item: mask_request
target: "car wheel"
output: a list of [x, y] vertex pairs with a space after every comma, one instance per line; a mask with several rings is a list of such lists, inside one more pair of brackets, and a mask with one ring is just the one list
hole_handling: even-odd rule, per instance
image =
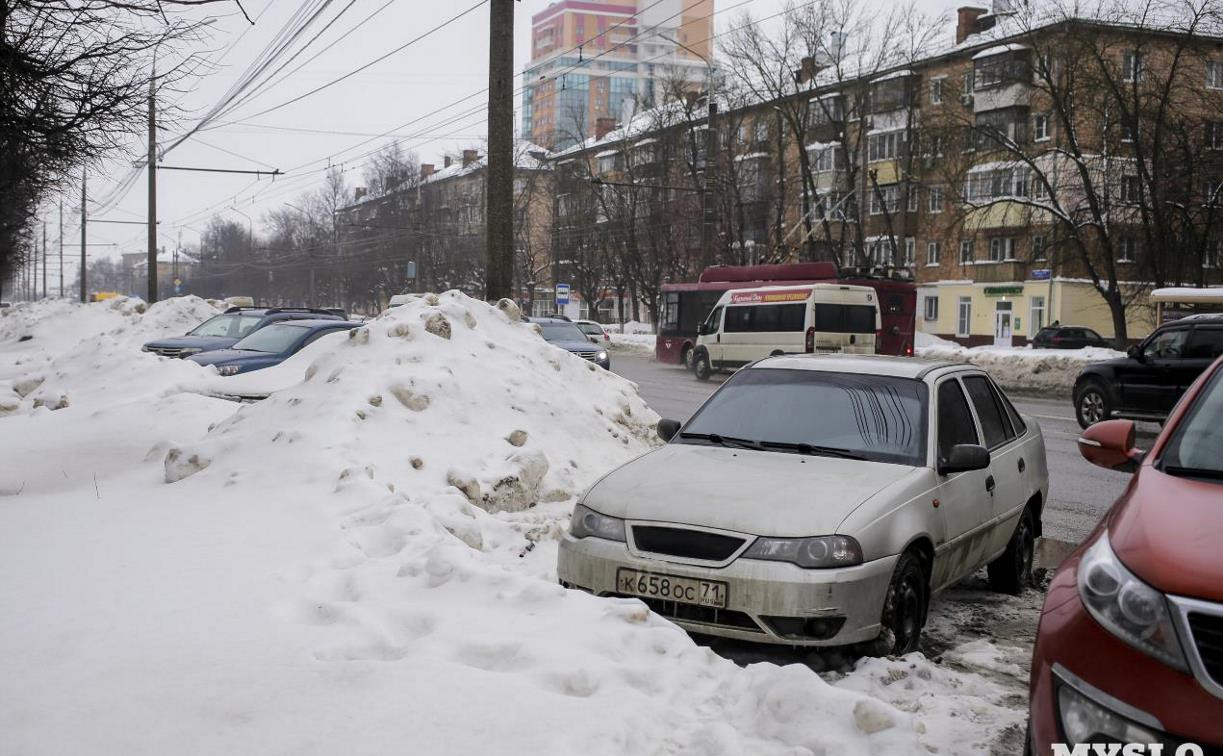
[[1076, 392], [1075, 399], [1076, 417], [1080, 426], [1084, 429], [1097, 422], [1110, 419], [1111, 415], [1111, 403], [1103, 386], [1098, 381], [1088, 381]]
[[681, 351], [681, 357], [680, 355], [681, 363], [685, 369], [693, 369], [693, 349], [689, 346], [684, 346]]
[[702, 351], [694, 357], [694, 372], [696, 379], [703, 381], [707, 381], [710, 377], [712, 373], [708, 352]]
[[875, 643], [875, 651], [880, 655], [902, 655], [918, 650], [921, 631], [924, 625], [929, 597], [928, 584], [919, 558], [912, 552], [904, 552], [898, 561], [886, 595], [881, 619], [882, 631]]
[[1033, 584], [1032, 576], [1035, 544], [1035, 528], [1032, 511], [1025, 509], [1003, 554], [988, 565], [989, 584], [992, 590], [1013, 595], [1018, 595]]

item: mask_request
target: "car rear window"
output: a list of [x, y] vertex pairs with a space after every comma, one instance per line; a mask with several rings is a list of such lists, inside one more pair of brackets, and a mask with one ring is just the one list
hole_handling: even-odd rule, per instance
[[684, 428], [684, 434], [711, 434], [779, 444], [806, 444], [844, 450], [874, 461], [920, 466], [925, 464], [927, 392], [924, 382], [905, 378], [803, 370], [757, 368], [739, 371], [716, 392]]
[[1199, 328], [1192, 330], [1186, 349], [1185, 357], [1189, 359], [1213, 359], [1223, 354], [1223, 329], [1217, 328]]

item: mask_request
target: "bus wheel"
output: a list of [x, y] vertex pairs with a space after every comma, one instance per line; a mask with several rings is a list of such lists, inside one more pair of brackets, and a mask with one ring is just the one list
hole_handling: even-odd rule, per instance
[[692, 362], [693, 350], [691, 346], [686, 345], [682, 348], [680, 357], [681, 363], [685, 369], [691, 369], [694, 367]]
[[703, 381], [707, 381], [710, 377], [712, 373], [708, 352], [702, 351], [694, 357], [694, 372], [696, 379]]

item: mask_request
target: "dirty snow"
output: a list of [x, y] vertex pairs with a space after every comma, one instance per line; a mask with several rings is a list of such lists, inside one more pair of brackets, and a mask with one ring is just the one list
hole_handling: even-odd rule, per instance
[[[138, 352], [144, 339], [183, 331], [212, 312], [202, 300], [170, 299], [140, 314], [138, 305], [49, 303], [0, 322], [0, 377], [10, 384], [41, 375], [0, 421], [0, 604], [11, 609], [0, 614], [0, 727], [7, 750], [23, 753], [386, 753], [792, 753], [839, 754], [980, 753], [995, 747], [1022, 714], [1001, 704], [1014, 654], [964, 644], [958, 667], [937, 665], [918, 654], [896, 661], [868, 659], [822, 677], [805, 664], [734, 664], [630, 600], [602, 600], [555, 585], [554, 555], [576, 495], [608, 469], [651, 448], [656, 417], [629, 382], [544, 343], [507, 302], [504, 312], [456, 293], [419, 298], [342, 337], [323, 340], [264, 385], [270, 398], [244, 405], [208, 394], [224, 380], [205, 367]], [[59, 410], [33, 400], [54, 394], [70, 398]]]
[[915, 355], [921, 358], [969, 363], [985, 369], [1005, 388], [1013, 390], [1069, 395], [1080, 372], [1087, 364], [1126, 356], [1123, 352], [1103, 348], [1091, 347], [1073, 350], [1037, 349], [1030, 347], [1006, 347], [984, 346], [968, 348], [933, 335], [917, 332], [915, 336]]

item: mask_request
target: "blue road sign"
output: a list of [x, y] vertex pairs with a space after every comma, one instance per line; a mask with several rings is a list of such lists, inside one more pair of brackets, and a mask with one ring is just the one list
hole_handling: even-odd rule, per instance
[[559, 283], [555, 286], [556, 305], [566, 305], [570, 303], [570, 294], [571, 288], [569, 284]]

